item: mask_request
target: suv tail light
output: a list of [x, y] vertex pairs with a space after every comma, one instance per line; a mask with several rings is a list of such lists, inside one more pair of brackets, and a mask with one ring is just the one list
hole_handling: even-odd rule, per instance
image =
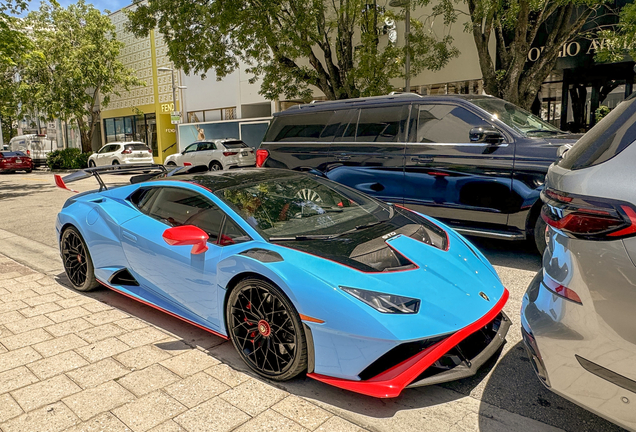
[[264, 163], [269, 156], [269, 154], [268, 150], [264, 149], [257, 149], [256, 152], [256, 166], [258, 167], [262, 167]]
[[129, 149], [125, 149], [120, 153], [123, 154], [131, 154], [132, 152], [133, 151]]
[[31, 153], [30, 150], [27, 150], [27, 154], [29, 157]]
[[542, 199], [545, 204], [542, 209], [541, 215], [545, 222], [552, 227], [560, 230], [570, 237], [596, 240], [609, 240], [636, 235], [636, 211], [629, 203], [606, 199], [568, 194], [550, 189], [542, 191]]
[[222, 155], [227, 156], [232, 156], [238, 154], [238, 152], [235, 152], [227, 151], [222, 153], [224, 154]]
[[148, 153], [152, 154], [152, 150], [153, 149], [149, 148], [147, 149]]

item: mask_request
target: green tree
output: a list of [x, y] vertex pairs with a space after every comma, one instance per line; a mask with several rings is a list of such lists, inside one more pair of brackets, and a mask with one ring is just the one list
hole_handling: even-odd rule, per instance
[[[151, 30], [158, 28], [167, 44], [170, 59], [187, 73], [199, 73], [203, 75], [212, 68], [220, 79], [238, 68], [240, 60], [249, 65], [248, 72], [263, 79], [260, 93], [269, 99], [288, 98], [312, 99], [311, 85], [321, 90], [329, 100], [383, 94], [393, 89], [389, 79], [403, 76], [405, 54], [403, 49], [389, 42], [385, 34], [387, 18], [397, 20], [404, 18], [376, 0], [227, 0], [176, 2], [172, 0], [150, 0], [146, 3], [136, 2], [134, 11], [130, 12], [127, 29], [138, 36], [147, 36]], [[411, 70], [414, 74], [426, 69], [437, 70], [458, 54], [449, 36], [438, 37], [418, 20], [412, 20]], [[430, 0], [412, 0], [412, 6], [429, 4]]]
[[[603, 42], [601, 47], [596, 53], [595, 59], [600, 62], [619, 62], [636, 58], [636, 3], [631, 3], [624, 6], [620, 12], [618, 24], [611, 29], [606, 29], [599, 32], [599, 37]], [[627, 58], [629, 55], [631, 59]]]
[[14, 135], [13, 121], [18, 117], [19, 107], [17, 95], [17, 83], [15, 77], [25, 57], [31, 49], [30, 41], [20, 28], [20, 20], [11, 15], [22, 12], [26, 7], [26, 2], [22, 1], [15, 2], [11, 1], [2, 1], [0, 5], [0, 120], [2, 127], [4, 141], [8, 142]]
[[[473, 35], [478, 54], [486, 92], [528, 109], [533, 103], [542, 83], [553, 69], [564, 44], [582, 36], [582, 27], [600, 14], [605, 14], [604, 4], [607, 0], [441, 0], [444, 9], [452, 13], [453, 2], [466, 1], [471, 19], [467, 28]], [[536, 62], [526, 64], [530, 49], [541, 46], [541, 55]], [[546, 26], [550, 29], [544, 42], [539, 43], [540, 30]], [[496, 38], [496, 52], [491, 52], [490, 47], [491, 38]], [[591, 28], [586, 31], [594, 32], [599, 28]]]
[[53, 1], [50, 5], [43, 3], [40, 10], [29, 13], [26, 21], [32, 30], [31, 37], [35, 48], [21, 72], [18, 93], [24, 108], [36, 113], [43, 113], [48, 119], [55, 118], [76, 122], [80, 133], [83, 152], [90, 152], [93, 135], [99, 122], [100, 108], [108, 105], [111, 95], [118, 95], [132, 86], [141, 84], [132, 70], [126, 68], [118, 59], [123, 43], [117, 40], [114, 26], [109, 18], [83, 0], [64, 8]]

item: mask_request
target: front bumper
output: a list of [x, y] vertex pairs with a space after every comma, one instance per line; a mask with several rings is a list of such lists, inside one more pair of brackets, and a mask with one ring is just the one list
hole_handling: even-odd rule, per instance
[[[509, 291], [504, 289], [504, 293], [495, 306], [485, 315], [478, 320], [432, 345], [425, 348], [409, 358], [369, 379], [356, 381], [332, 377], [314, 373], [307, 374], [307, 376], [334, 386], [370, 396], [382, 398], [390, 398], [397, 397], [404, 388], [416, 387], [441, 383], [474, 375], [477, 371], [503, 344], [510, 325], [510, 321], [502, 310], [509, 296]], [[451, 351], [461, 346], [462, 342], [466, 341], [482, 329], [492, 325], [495, 320], [500, 320], [496, 333], [489, 343], [472, 358], [468, 358], [462, 354], [459, 348], [459, 355], [463, 357], [461, 363], [445, 371], [431, 374], [429, 369], [434, 368], [439, 364], [441, 359]]]

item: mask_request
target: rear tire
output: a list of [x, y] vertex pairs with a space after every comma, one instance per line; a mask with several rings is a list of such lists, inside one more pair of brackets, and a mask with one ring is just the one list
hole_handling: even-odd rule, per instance
[[28, 174], [32, 172], [32, 169], [28, 169], [30, 170], [26, 170], [27, 175]]
[[251, 369], [263, 377], [278, 381], [290, 380], [307, 369], [307, 346], [303, 327], [298, 314], [291, 302], [277, 287], [263, 280], [255, 278], [248, 278], [239, 282], [229, 294], [226, 306], [226, 317], [228, 334], [240, 356]]
[[533, 234], [535, 246], [542, 257], [547, 246], [546, 239], [546, 234], [545, 234], [547, 226], [546, 222], [542, 218], [540, 214], [539, 214], [537, 219], [534, 225]]
[[171, 161], [166, 164], [166, 165], [171, 167], [175, 167], [176, 165], [176, 163], [172, 161]]
[[120, 165], [119, 161], [118, 160], [114, 160], [112, 163], [112, 165]]
[[76, 290], [84, 292], [92, 290], [100, 286], [94, 275], [94, 269], [91, 257], [85, 242], [77, 229], [71, 226], [63, 232], [60, 241], [60, 248], [62, 255], [63, 265], [68, 278], [72, 285]]
[[209, 167], [209, 171], [218, 171], [223, 170], [223, 168], [221, 164], [218, 162], [214, 161], [210, 163]]

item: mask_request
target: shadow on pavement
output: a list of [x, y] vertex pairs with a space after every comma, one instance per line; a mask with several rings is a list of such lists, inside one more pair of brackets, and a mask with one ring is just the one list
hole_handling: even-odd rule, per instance
[[49, 191], [55, 188], [55, 185], [41, 182], [33, 182], [34, 183], [9, 184], [3, 183], [0, 192], [0, 200], [15, 198], [20, 198], [26, 195], [43, 192]]
[[511, 241], [497, 240], [474, 237], [468, 238], [486, 257], [492, 265], [508, 267], [536, 272], [542, 267], [541, 258], [538, 252], [531, 243], [524, 241]]

